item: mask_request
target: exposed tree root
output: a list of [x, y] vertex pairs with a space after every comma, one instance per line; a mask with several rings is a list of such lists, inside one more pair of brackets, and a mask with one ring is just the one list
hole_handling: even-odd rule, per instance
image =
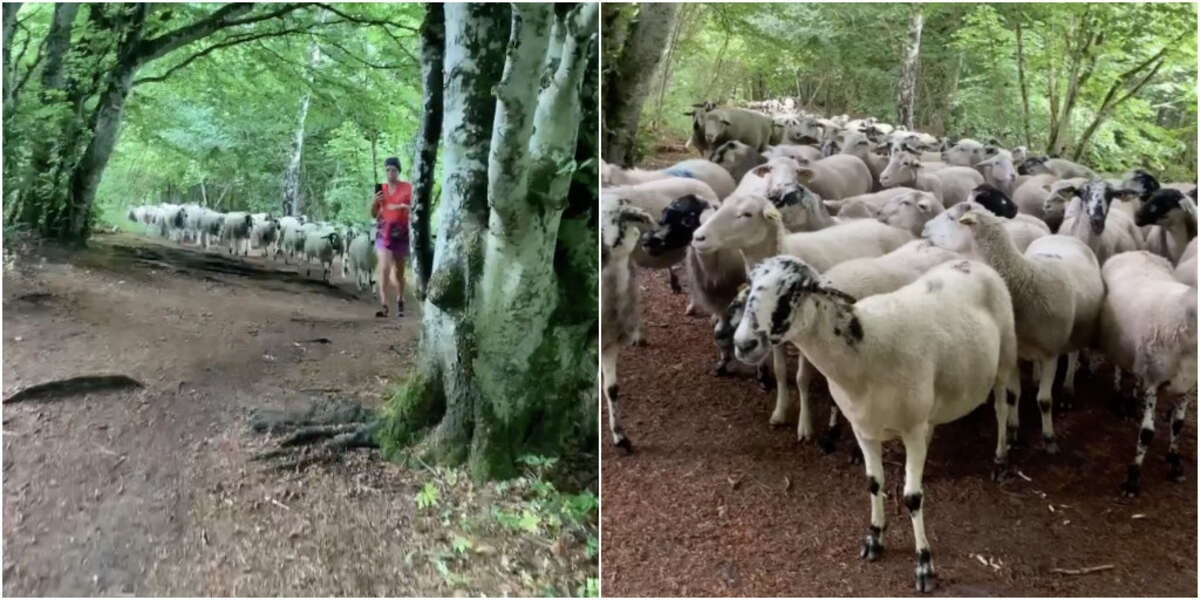
[[253, 455], [251, 461], [277, 461], [269, 467], [275, 470], [299, 470], [315, 464], [337, 461], [343, 452], [355, 448], [378, 448], [375, 435], [379, 422], [374, 413], [353, 402], [338, 402], [321, 399], [312, 401], [306, 409], [290, 411], [271, 409], [261, 409], [253, 412], [250, 419], [251, 428], [256, 432], [274, 434], [285, 434], [273, 448]]
[[57, 399], [73, 395], [91, 392], [144, 387], [143, 384], [125, 375], [90, 375], [58, 380], [35, 385], [24, 389], [5, 399], [2, 403], [6, 404], [30, 400], [47, 399]]

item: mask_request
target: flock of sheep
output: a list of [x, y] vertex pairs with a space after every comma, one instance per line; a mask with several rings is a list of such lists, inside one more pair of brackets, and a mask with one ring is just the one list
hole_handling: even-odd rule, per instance
[[[602, 164], [601, 217], [602, 251], [601, 377], [613, 441], [619, 448], [633, 449], [618, 415], [617, 355], [621, 345], [641, 342], [637, 267], [660, 269], [683, 263], [688, 277], [689, 315], [698, 309], [711, 315], [718, 355], [717, 375], [725, 371], [731, 355], [758, 368], [761, 383], [771, 362], [777, 398], [769, 423], [779, 425], [796, 418], [799, 440], [815, 439], [808, 392], [814, 369], [824, 376], [834, 402], [828, 432], [818, 442], [831, 451], [842, 417], [850, 423], [865, 463], [872, 510], [861, 556], [872, 561], [881, 555], [885, 518], [881, 442], [900, 437], [906, 450], [904, 501], [910, 512], [917, 554], [916, 590], [929, 593], [936, 581], [922, 517], [922, 472], [933, 427], [961, 418], [992, 397], [997, 421], [994, 477], [1003, 475], [1018, 426], [1019, 360], [1032, 363], [1045, 452], [1059, 449], [1053, 426], [1053, 403], [1069, 407], [1082, 352], [1092, 375], [1110, 363], [1118, 391], [1124, 373], [1134, 376], [1143, 408], [1134, 456], [1121, 489], [1129, 497], [1140, 493], [1143, 458], [1154, 436], [1157, 395], [1174, 396], [1166, 461], [1169, 480], [1184, 478], [1178, 441], [1196, 381], [1196, 184], [1162, 183], [1143, 169], [1108, 179], [1077, 163], [968, 139], [953, 142], [868, 119], [820, 118], [771, 103], [763, 111], [695, 104], [691, 146], [706, 156], [654, 171]], [[786, 380], [788, 343], [799, 350], [797, 417]], [[1054, 399], [1051, 390], [1061, 355], [1067, 363], [1063, 391]], [[672, 270], [672, 289], [681, 291]]]
[[251, 248], [262, 250], [262, 256], [278, 259], [302, 261], [306, 266], [306, 275], [310, 274], [313, 261], [321, 265], [323, 279], [328, 281], [333, 271], [333, 260], [340, 255], [342, 277], [347, 278], [353, 271], [356, 287], [361, 291], [374, 286], [373, 276], [377, 259], [374, 248], [374, 226], [343, 226], [322, 222], [310, 222], [303, 216], [274, 217], [266, 213], [231, 212], [223, 213], [194, 204], [182, 205], [164, 204], [131, 207], [128, 213], [128, 220], [146, 225], [150, 232], [178, 243], [190, 243], [207, 249], [218, 244], [227, 246], [229, 254], [248, 256]]

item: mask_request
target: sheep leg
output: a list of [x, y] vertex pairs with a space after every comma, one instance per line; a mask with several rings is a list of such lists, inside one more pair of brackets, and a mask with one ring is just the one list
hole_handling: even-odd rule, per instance
[[929, 440], [932, 433], [932, 426], [924, 424], [903, 435], [906, 457], [904, 491], [904, 502], [909, 511], [912, 524], [917, 560], [915, 571], [915, 579], [916, 591], [926, 593], [932, 592], [936, 586], [936, 576], [934, 572], [928, 540], [925, 531], [922, 506], [923, 502], [922, 480]]
[[1128, 466], [1127, 473], [1127, 478], [1121, 489], [1125, 497], [1136, 497], [1140, 492], [1140, 480], [1141, 468], [1146, 452], [1154, 437], [1154, 420], [1157, 398], [1157, 385], [1143, 384], [1143, 391], [1145, 395], [1145, 402], [1140, 430], [1137, 441], [1135, 457], [1133, 463]]
[[1073, 408], [1073, 401], [1075, 394], [1074, 382], [1077, 370], [1080, 365], [1079, 351], [1075, 351], [1067, 353], [1067, 365], [1059, 401], [1059, 406], [1064, 410], [1069, 410]]
[[[841, 422], [838, 417], [839, 412], [836, 403], [830, 401], [830, 409], [828, 427], [825, 435], [819, 441], [819, 446], [824, 453], [829, 454], [835, 451], [837, 442], [840, 438], [841, 432]], [[806, 359], [801, 355], [801, 368], [805, 367]], [[798, 377], [798, 385], [801, 385]]]
[[[797, 437], [798, 441], [804, 441], [815, 437], [808, 395], [808, 390], [812, 377], [812, 366], [808, 364], [805, 356], [801, 352], [796, 377], [796, 383], [798, 388], [800, 409], [797, 426]], [[780, 353], [786, 360], [786, 355], [781, 351]], [[781, 381], [780, 388], [786, 387]]]
[[1169, 448], [1166, 460], [1168, 465], [1167, 478], [1172, 481], [1181, 482], [1185, 479], [1180, 455], [1178, 449], [1178, 439], [1183, 427], [1190, 399], [1190, 394], [1184, 393], [1178, 399], [1173, 409], [1169, 442]]
[[677, 294], [681, 294], [683, 290], [678, 280], [677, 274], [672, 267], [668, 267], [667, 269], [669, 277], [669, 283], [672, 293]]
[[1001, 382], [993, 386], [993, 401], [997, 422], [997, 444], [995, 452], [994, 465], [992, 476], [993, 481], [1001, 481], [1006, 473], [1008, 464], [1008, 442], [1007, 438], [1009, 417], [1008, 413], [1011, 408], [1007, 386]]
[[1041, 414], [1044, 448], [1045, 452], [1052, 455], [1057, 453], [1058, 449], [1053, 428], [1052, 405], [1053, 405], [1052, 386], [1057, 369], [1057, 356], [1040, 362], [1040, 368], [1035, 370], [1040, 371], [1040, 380], [1037, 397], [1037, 403]]
[[[786, 380], [786, 354], [781, 344], [772, 349], [773, 368], [777, 390], [775, 408], [769, 420], [770, 425], [775, 426], [784, 425], [787, 421], [791, 406], [791, 401]], [[811, 424], [807, 430], [811, 435]], [[805, 416], [803, 406], [801, 417]]]
[[860, 551], [860, 557], [872, 561], [878, 560], [883, 552], [883, 533], [886, 527], [886, 517], [884, 507], [883, 491], [885, 482], [884, 472], [882, 462], [882, 446], [880, 441], [867, 439], [863, 437], [855, 430], [856, 437], [863, 454], [868, 483], [868, 490], [870, 494], [870, 526]]
[[604, 387], [603, 391], [607, 405], [609, 415], [610, 429], [615, 446], [629, 452], [633, 452], [633, 447], [620, 424], [617, 409], [619, 386], [617, 382], [617, 359], [619, 347], [614, 345], [604, 349], [602, 353], [602, 376]]

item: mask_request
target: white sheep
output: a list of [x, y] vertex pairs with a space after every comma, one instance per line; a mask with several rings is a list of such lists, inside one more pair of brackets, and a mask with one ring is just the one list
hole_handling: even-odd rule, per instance
[[[973, 206], [959, 218], [959, 222], [972, 230], [976, 246], [985, 262], [994, 268], [1005, 281], [1013, 301], [1019, 358], [1034, 363], [1034, 380], [1038, 380], [1037, 401], [1042, 419], [1044, 449], [1052, 455], [1058, 450], [1052, 420], [1052, 387], [1060, 355], [1070, 353], [1068, 367], [1063, 386], [1067, 395], [1073, 395], [1074, 368], [1078, 363], [1078, 352], [1092, 343], [1096, 332], [1097, 320], [1104, 293], [1099, 264], [1093, 252], [1080, 240], [1066, 235], [1049, 235], [1036, 239], [1022, 252], [1016, 246], [1004, 225], [1006, 220], [979, 206]], [[1016, 434], [1018, 409], [1010, 412], [1011, 436]]]
[[[909, 233], [873, 220], [857, 220], [812, 232], [787, 233], [778, 209], [765, 198], [758, 196], [734, 196], [728, 198], [714, 214], [694, 232], [692, 246], [701, 252], [713, 252], [723, 249], [740, 249], [748, 271], [763, 260], [781, 254], [800, 257], [820, 272], [848, 259], [884, 255], [912, 239]], [[777, 349], [773, 358], [777, 389], [776, 406], [769, 421], [773, 426], [786, 423], [791, 410], [791, 401], [784, 378], [786, 359], [782, 349]], [[801, 399], [797, 436], [803, 440], [812, 436], [811, 414], [805, 394]]]
[[603, 295], [601, 305], [601, 388], [608, 407], [611, 434], [615, 446], [632, 452], [632, 444], [621, 426], [617, 409], [619, 390], [617, 374], [617, 360], [620, 347], [635, 342], [640, 329], [641, 311], [639, 290], [635, 280], [635, 266], [632, 256], [641, 232], [651, 230], [656, 224], [648, 213], [618, 196], [601, 196], [601, 289]]
[[341, 252], [342, 246], [342, 237], [335, 227], [326, 226], [316, 228], [307, 232], [304, 238], [304, 253], [306, 265], [306, 276], [311, 274], [311, 261], [316, 259], [322, 267], [322, 279], [328, 281], [331, 273], [334, 255]]
[[371, 229], [355, 231], [351, 236], [343, 262], [343, 278], [349, 271], [353, 273], [356, 288], [360, 291], [367, 289], [374, 289], [375, 283], [372, 278], [378, 261], [374, 245], [374, 236]]
[[224, 220], [220, 234], [221, 240], [227, 244], [230, 255], [237, 255], [240, 251], [243, 256], [248, 256], [250, 231], [253, 225], [253, 220], [251, 214], [244, 212], [230, 212], [224, 214]]
[[915, 237], [919, 237], [926, 223], [945, 210], [941, 202], [930, 192], [918, 191], [913, 191], [909, 193], [894, 196], [879, 210], [877, 217], [880, 222], [896, 227], [909, 232]]
[[1063, 221], [1058, 232], [1078, 238], [1092, 249], [1101, 265], [1112, 255], [1122, 252], [1138, 250], [1143, 244], [1140, 231], [1132, 220], [1124, 212], [1108, 210], [1118, 191], [1104, 180], [1092, 180], [1079, 185], [1060, 188], [1060, 194], [1072, 197], [1065, 210]]
[[860, 555], [873, 562], [882, 555], [885, 518], [882, 442], [899, 437], [906, 447], [904, 501], [910, 512], [917, 558], [915, 583], [918, 592], [932, 592], [937, 582], [924, 525], [922, 477], [928, 448], [935, 426], [959, 419], [994, 395], [997, 421], [996, 470], [1007, 464], [1006, 420], [1008, 383], [1016, 379], [1016, 341], [1011, 300], [1002, 278], [991, 268], [975, 261], [959, 260], [936, 267], [911, 284], [889, 293], [857, 300], [821, 282], [817, 271], [796, 258], [780, 255], [764, 262], [751, 271], [751, 289], [744, 316], [734, 336], [738, 360], [753, 361], [773, 346], [789, 340], [826, 376], [833, 399], [852, 427], [864, 457], [871, 501], [870, 527]]
[[648, 170], [635, 168], [627, 169], [601, 161], [602, 186], [635, 185], [666, 178], [675, 177], [697, 179], [708, 185], [719, 198], [724, 198], [731, 194], [736, 186], [735, 181], [724, 168], [713, 162], [703, 159], [687, 159], [664, 169]]
[[923, 168], [917, 155], [907, 151], [901, 151], [892, 154], [886, 167], [879, 177], [880, 185], [884, 187], [907, 186], [933, 193], [943, 205], [948, 208], [965, 200], [972, 189], [985, 182], [983, 176], [973, 168], [957, 166], [948, 166], [933, 172]]
[[[942, 212], [926, 223], [922, 231], [921, 237], [931, 240], [937, 246], [957, 252], [969, 258], [982, 259], [971, 229], [958, 222], [959, 217], [980, 204], [973, 202], [963, 202]], [[1050, 229], [1043, 221], [1023, 214], [1018, 215], [1005, 221], [1004, 225], [1019, 251], [1024, 252], [1034, 240], [1050, 234]]]
[[1107, 292], [1100, 316], [1100, 344], [1106, 355], [1118, 368], [1132, 373], [1137, 377], [1144, 406], [1134, 461], [1129, 467], [1122, 491], [1127, 496], [1136, 496], [1140, 491], [1141, 468], [1146, 451], [1154, 436], [1154, 419], [1160, 386], [1167, 384], [1167, 390], [1179, 394], [1172, 416], [1170, 440], [1167, 457], [1168, 477], [1178, 481], [1184, 476], [1177, 444], [1191, 395], [1196, 384], [1197, 296], [1195, 288], [1176, 281], [1168, 260], [1145, 251], [1118, 253], [1103, 264], [1102, 273]]
[[1147, 233], [1145, 249], [1166, 258], [1174, 264], [1178, 263], [1186, 247], [1197, 236], [1197, 224], [1196, 205], [1192, 199], [1176, 189], [1164, 188], [1153, 193], [1137, 210], [1134, 216], [1135, 224]]
[[[601, 196], [606, 197], [623, 199], [645, 211], [656, 221], [660, 218], [664, 209], [674, 200], [690, 194], [714, 203], [719, 203], [719, 199], [709, 186], [701, 180], [681, 177], [667, 177], [636, 185], [601, 187]], [[683, 260], [685, 253], [683, 248], [656, 256], [647, 255], [639, 245], [633, 249], [633, 259], [639, 266], [654, 269], [667, 269], [672, 290], [677, 294], [683, 291], [672, 268]]]
[[1186, 247], [1175, 269], [1174, 274], [1177, 280], [1194, 288], [1197, 288], [1197, 261], [1196, 242], [1197, 238], [1193, 238]]

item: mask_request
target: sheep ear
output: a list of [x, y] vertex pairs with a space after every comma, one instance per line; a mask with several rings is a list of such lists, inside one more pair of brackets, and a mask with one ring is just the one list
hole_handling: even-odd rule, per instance
[[832, 213], [837, 213], [845, 203], [841, 200], [829, 199], [831, 200], [823, 200], [821, 201], [824, 208]]
[[621, 208], [620, 213], [620, 223], [630, 223], [643, 230], [652, 229], [655, 225], [654, 221], [646, 211], [636, 206], [626, 206]]
[[769, 175], [771, 171], [772, 167], [769, 165], [762, 165], [752, 170], [755, 175], [761, 177], [765, 177]]
[[1188, 216], [1191, 221], [1195, 222], [1197, 218], [1196, 206], [1193, 200], [1187, 195], [1183, 195], [1179, 202], [1180, 207]]
[[782, 216], [774, 205], [770, 203], [767, 203], [762, 212], [765, 219], [771, 221], [782, 222]]
[[958, 221], [960, 224], [970, 226], [978, 224], [978, 217], [972, 212], [966, 212], [960, 217], [959, 217]]
[[806, 167], [801, 167], [796, 170], [796, 176], [798, 181], [802, 183], [807, 183], [813, 178], [815, 174], [812, 168]]

